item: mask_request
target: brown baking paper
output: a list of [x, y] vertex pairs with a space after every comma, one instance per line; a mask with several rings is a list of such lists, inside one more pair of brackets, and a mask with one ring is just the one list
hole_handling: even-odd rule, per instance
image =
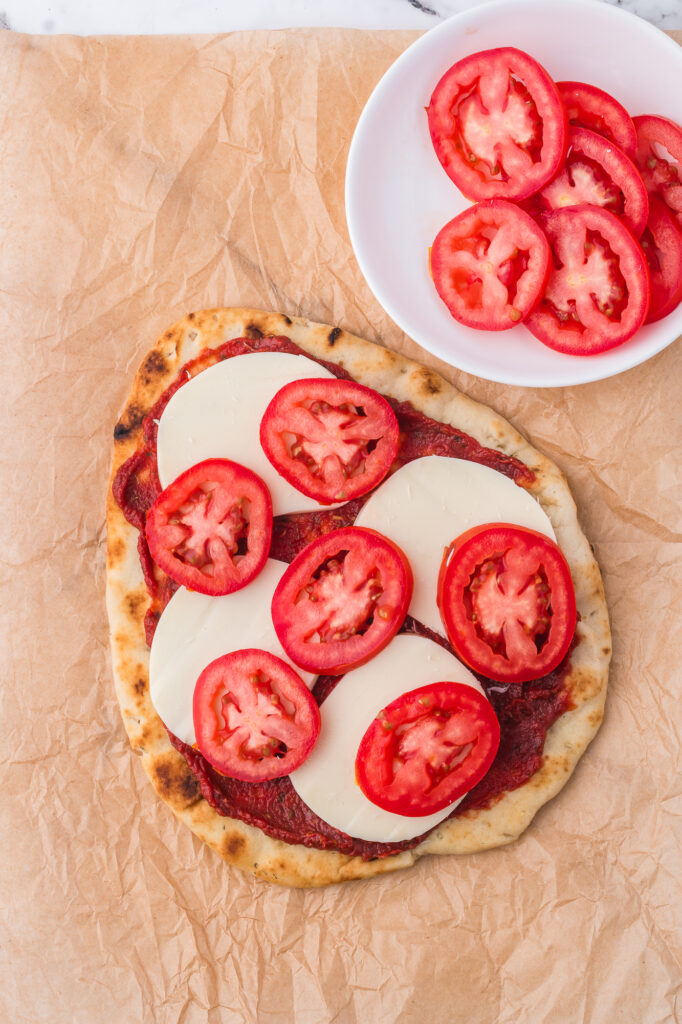
[[[680, 883], [680, 539], [682, 494], [679, 341], [646, 364], [610, 380], [565, 390], [528, 390], [486, 383], [438, 362], [401, 334], [372, 297], [352, 256], [343, 205], [345, 161], [354, 124], [375, 82], [415, 35], [411, 33], [309, 30], [188, 38], [32, 38], [0, 33], [0, 305], [2, 310], [1, 457], [3, 719], [0, 1020], [20, 1024], [141, 1022], [373, 1023], [665, 1022], [679, 1020], [682, 921]], [[156, 796], [129, 747], [114, 697], [104, 600], [104, 505], [114, 424], [139, 361], [161, 330], [189, 310], [226, 305], [269, 308], [341, 326], [415, 357], [508, 417], [566, 471], [603, 571], [614, 633], [614, 659], [605, 723], [565, 789], [514, 845], [477, 856], [426, 859], [406, 872], [322, 890], [294, 891], [263, 883], [226, 866], [183, 827]]]

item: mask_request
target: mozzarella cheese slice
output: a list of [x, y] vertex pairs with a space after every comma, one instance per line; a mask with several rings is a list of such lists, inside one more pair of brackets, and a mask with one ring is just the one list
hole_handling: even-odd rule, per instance
[[458, 659], [433, 641], [413, 635], [406, 634], [395, 637], [389, 645], [367, 664], [347, 673], [321, 706], [321, 731], [315, 747], [303, 765], [289, 776], [299, 796], [317, 815], [329, 824], [355, 838], [378, 842], [397, 842], [413, 838], [432, 828], [449, 815], [464, 796], [437, 813], [422, 817], [404, 816], [380, 809], [366, 797], [355, 780], [355, 760], [361, 739], [378, 712], [402, 694], [433, 682], [452, 681], [470, 685], [483, 694], [481, 686], [472, 674]]
[[260, 422], [271, 399], [284, 385], [299, 379], [333, 378], [333, 373], [307, 357], [287, 353], [269, 352], [236, 356], [215, 364], [191, 379], [174, 394], [163, 412], [158, 425], [157, 454], [159, 478], [163, 489], [192, 465], [209, 458], [225, 458], [246, 466], [261, 477], [270, 491], [275, 515], [319, 509], [319, 503], [301, 493], [277, 473], [262, 451], [259, 436]]
[[260, 574], [246, 588], [228, 595], [216, 597], [204, 595], [181, 588], [175, 593], [160, 617], [152, 642], [149, 671], [151, 700], [158, 714], [170, 731], [184, 742], [191, 745], [195, 742], [193, 719], [193, 695], [197, 678], [206, 666], [221, 655], [248, 648], [262, 649], [279, 657], [292, 666], [310, 689], [317, 676], [305, 672], [291, 663], [278, 641], [272, 622], [271, 605], [273, 593], [287, 566], [283, 563], [269, 559]]
[[469, 461], [439, 456], [428, 456], [410, 462], [382, 483], [360, 511], [354, 525], [373, 529], [387, 536], [400, 547], [409, 560], [414, 576], [414, 590], [409, 612], [419, 622], [445, 635], [437, 604], [437, 584], [444, 551], [455, 538], [471, 528], [488, 523], [501, 522], [527, 527], [554, 539], [555, 535], [549, 519], [537, 501], [525, 490], [497, 471]]

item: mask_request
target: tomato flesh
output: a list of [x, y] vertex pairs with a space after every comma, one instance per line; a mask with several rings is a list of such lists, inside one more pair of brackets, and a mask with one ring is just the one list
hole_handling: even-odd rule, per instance
[[444, 625], [455, 652], [476, 671], [490, 678], [509, 683], [519, 683], [539, 678], [556, 668], [567, 652], [574, 634], [576, 619], [575, 595], [566, 559], [554, 542], [537, 532], [506, 524], [490, 524], [470, 530], [455, 540], [445, 554], [438, 583], [438, 603]]
[[503, 200], [492, 200], [471, 207], [448, 223], [438, 234], [431, 249], [431, 272], [438, 293], [453, 317], [467, 326], [488, 330], [503, 330], [515, 326], [529, 314], [542, 296], [550, 268], [550, 249], [544, 234], [531, 217], [518, 207]]
[[570, 126], [589, 129], [616, 145], [633, 160], [637, 142], [635, 126], [626, 109], [613, 97], [605, 91], [586, 83], [569, 81], [556, 83], [566, 110]]
[[402, 695], [381, 711], [368, 728], [361, 741], [356, 759], [356, 779], [366, 797], [382, 809], [406, 816], [426, 816], [444, 809], [473, 788], [489, 770], [499, 746], [500, 734], [499, 724], [490, 704], [483, 694], [471, 686], [457, 682], [441, 681], [418, 688]]
[[284, 649], [295, 664], [310, 671], [327, 674], [339, 674], [366, 662], [386, 646], [399, 629], [407, 613], [413, 586], [412, 573], [406, 557], [395, 544], [375, 531], [356, 527], [348, 527], [322, 536], [308, 545], [294, 560], [285, 572], [273, 595], [272, 614], [275, 630]]
[[272, 534], [272, 507], [269, 492], [261, 479], [247, 468], [224, 459], [208, 459], [190, 468], [169, 485], [154, 502], [147, 516], [146, 535], [152, 557], [162, 570], [176, 582], [198, 592], [213, 595], [224, 595], [245, 587], [261, 570], [267, 558]]
[[657, 116], [644, 115], [633, 119], [637, 133], [637, 148], [635, 160], [649, 193], [657, 195], [666, 204], [677, 221], [678, 225], [682, 228], [682, 182], [680, 178], [680, 169], [682, 165], [682, 127], [671, 120]]
[[541, 220], [553, 253], [554, 261], [543, 298], [524, 323], [534, 336], [550, 348], [573, 355], [590, 355], [620, 345], [634, 335], [646, 318], [649, 301], [649, 280], [646, 262], [642, 249], [621, 221], [608, 211], [590, 206], [580, 206], [552, 211]]
[[261, 422], [260, 437], [262, 448], [275, 469], [298, 490], [323, 504], [351, 500], [366, 493], [379, 483], [388, 472], [397, 452], [399, 437], [398, 421], [389, 403], [371, 389], [353, 382], [339, 379], [313, 379], [292, 382], [279, 390], [268, 406]]
[[682, 233], [665, 203], [656, 196], [652, 196], [650, 202], [650, 211], [647, 227], [640, 241], [648, 264], [651, 289], [651, 299], [646, 324], [658, 321], [673, 311], [682, 300]]
[[528, 55], [514, 48], [501, 48], [477, 53], [454, 64], [443, 76], [435, 88], [427, 111], [430, 134], [437, 157], [448, 175], [465, 195], [474, 200], [497, 198], [522, 199], [536, 191], [556, 174], [564, 158], [566, 146], [566, 115], [556, 86], [545, 70]]
[[565, 166], [553, 180], [532, 201], [543, 211], [588, 204], [604, 208], [621, 217], [633, 233], [639, 238], [646, 225], [648, 214], [648, 199], [646, 187], [634, 164], [625, 154], [594, 132], [581, 128], [569, 130], [569, 148]]
[[246, 649], [227, 654], [210, 663], [200, 675], [194, 691], [193, 712], [197, 746], [209, 763], [221, 773], [243, 781], [256, 782], [288, 775], [306, 759], [316, 742], [320, 728], [319, 709], [312, 695], [296, 672], [276, 656], [259, 649]]

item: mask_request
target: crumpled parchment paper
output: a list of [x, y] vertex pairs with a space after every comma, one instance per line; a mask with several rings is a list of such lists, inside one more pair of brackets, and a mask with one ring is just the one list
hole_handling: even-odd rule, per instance
[[[415, 33], [300, 30], [186, 38], [34, 38], [0, 33], [0, 292], [2, 360], [0, 383], [2, 730], [0, 1019], [21, 1024], [93, 1024], [130, 1021], [379, 1024], [668, 1022], [679, 1019], [682, 947], [681, 867], [680, 558], [682, 490], [679, 341], [646, 364], [611, 380], [564, 390], [528, 390], [486, 383], [436, 361], [394, 327], [365, 286], [348, 241], [343, 202], [345, 159], [354, 124], [374, 84]], [[605, 723], [564, 791], [511, 847], [472, 857], [427, 859], [408, 872], [319, 891], [289, 891], [232, 871], [179, 824], [153, 792], [127, 742], [114, 697], [104, 603], [104, 506], [113, 426], [141, 356], [164, 327], [190, 310], [222, 305], [270, 308], [342, 326], [421, 360], [508, 417], [566, 471], [603, 571], [614, 633], [614, 660]]]

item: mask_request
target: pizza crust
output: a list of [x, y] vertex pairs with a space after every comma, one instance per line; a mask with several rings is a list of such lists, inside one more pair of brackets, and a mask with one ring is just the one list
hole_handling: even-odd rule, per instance
[[365, 863], [360, 857], [309, 848], [272, 839], [258, 829], [216, 813], [200, 793], [199, 785], [181, 754], [174, 749], [149, 697], [149, 654], [142, 621], [150, 603], [137, 554], [137, 531], [126, 521], [109, 488], [107, 496], [107, 597], [114, 678], [123, 720], [133, 749], [138, 753], [157, 792], [183, 822], [226, 861], [263, 879], [295, 887], [316, 886], [376, 875], [407, 867], [426, 854], [468, 854], [513, 842], [525, 829], [539, 808], [559, 792], [602, 722], [611, 650], [610, 631], [601, 576], [589, 544], [578, 523], [576, 507], [563, 474], [493, 410], [470, 399], [434, 372], [389, 350], [332, 327], [274, 313], [242, 309], [214, 309], [190, 314], [165, 332], [144, 359], [114, 433], [115, 443], [112, 476], [142, 442], [142, 420], [185, 364], [205, 350], [242, 337], [287, 336], [309, 354], [338, 363], [358, 381], [400, 401], [407, 400], [422, 413], [462, 430], [484, 445], [517, 457], [533, 470], [537, 478], [531, 489], [549, 516], [572, 573], [580, 619], [577, 629], [580, 641], [573, 654], [566, 684], [571, 690], [573, 707], [556, 721], [547, 734], [542, 766], [523, 786], [506, 793], [486, 810], [472, 810], [439, 826], [415, 849]]

